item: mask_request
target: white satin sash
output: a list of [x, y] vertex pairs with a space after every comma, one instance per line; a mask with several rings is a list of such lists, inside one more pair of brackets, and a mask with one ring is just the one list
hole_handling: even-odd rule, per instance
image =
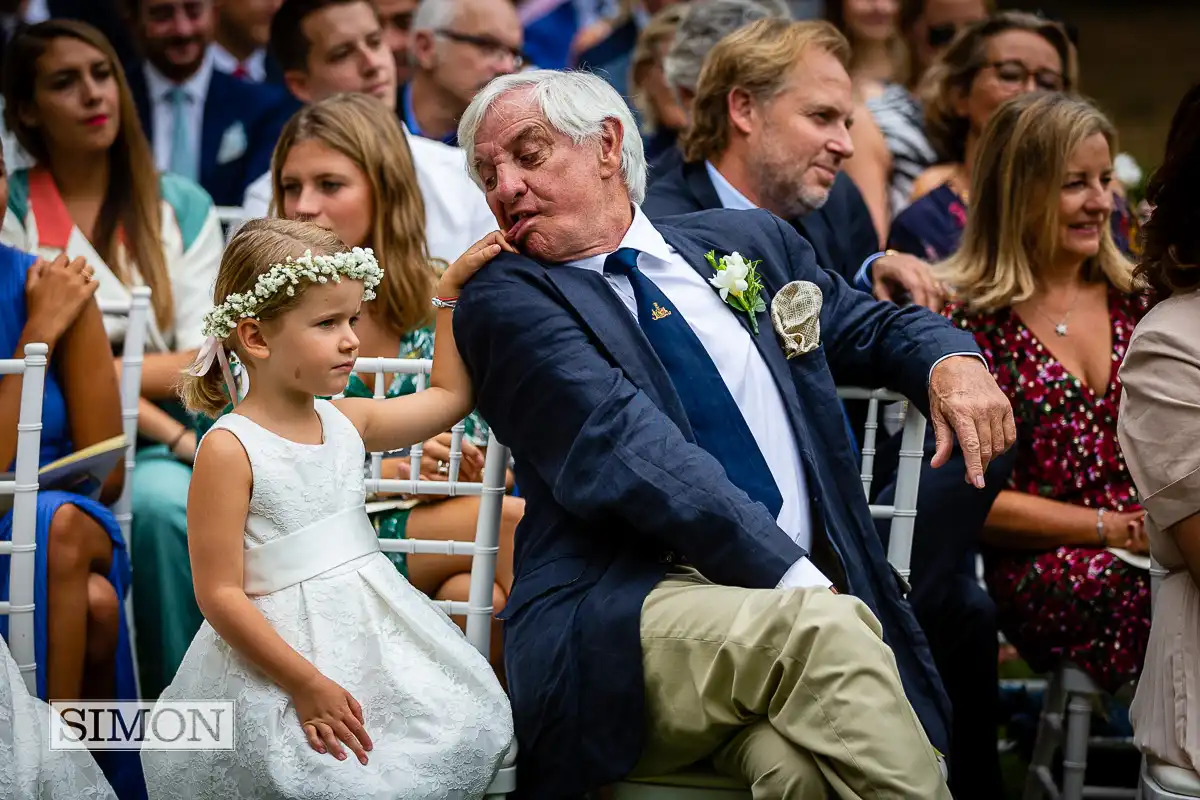
[[286, 536], [246, 550], [243, 556], [243, 587], [247, 595], [266, 595], [321, 575], [353, 560], [380, 551], [378, 537], [362, 505], [345, 510]]

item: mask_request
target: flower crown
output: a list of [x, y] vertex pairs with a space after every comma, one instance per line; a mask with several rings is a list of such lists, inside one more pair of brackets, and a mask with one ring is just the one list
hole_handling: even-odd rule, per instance
[[382, 279], [383, 271], [370, 248], [355, 247], [351, 251], [328, 255], [313, 255], [310, 249], [298, 258], [289, 257], [283, 262], [272, 265], [270, 269], [259, 276], [252, 290], [244, 293], [233, 293], [205, 314], [202, 333], [221, 342], [233, 333], [241, 319], [255, 318], [262, 305], [284, 287], [288, 296], [295, 296], [295, 288], [303, 279], [316, 283], [340, 282], [342, 276], [355, 280], [362, 280], [364, 284], [363, 300], [368, 301], [376, 296], [374, 290]]

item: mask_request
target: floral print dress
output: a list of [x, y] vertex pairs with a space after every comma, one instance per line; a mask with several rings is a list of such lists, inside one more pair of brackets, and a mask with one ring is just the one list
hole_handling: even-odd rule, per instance
[[[422, 502], [438, 502], [422, 498], [412, 498], [401, 507], [374, 515], [373, 520], [380, 538], [406, 539], [406, 526], [412, 508]], [[423, 359], [432, 359], [434, 350], [434, 326], [430, 325], [407, 333], [401, 339], [398, 358]], [[465, 419], [464, 439], [481, 448], [486, 446], [489, 433], [488, 428], [476, 411]], [[411, 374], [399, 374], [394, 377], [385, 394], [389, 398], [411, 394], [417, 391], [416, 376]], [[344, 394], [348, 397], [369, 398], [374, 396], [373, 389], [364, 384], [357, 374], [352, 374]], [[386, 553], [388, 557], [401, 573], [407, 577], [407, 553]]]
[[[973, 333], [1000, 387], [1011, 400], [1017, 425], [1016, 462], [1007, 488], [1081, 506], [1122, 511], [1139, 509], [1136, 491], [1117, 441], [1117, 420], [1122, 388], [1117, 374], [1136, 323], [1145, 311], [1145, 301], [1112, 289], [1108, 292], [1113, 345], [1112, 366], [1108, 383], [1100, 389], [1090, 388], [1069, 373], [1012, 309], [970, 313], [962, 303], [951, 303], [944, 312], [956, 326]], [[991, 550], [985, 554], [985, 574], [990, 592], [997, 605], [1000, 628], [1034, 670], [1047, 671], [1064, 658], [1086, 671], [1105, 691], [1113, 692], [1138, 676], [1147, 646], [1150, 624], [1149, 574], [1124, 562], [1106, 548], [1062, 546], [1051, 551]]]

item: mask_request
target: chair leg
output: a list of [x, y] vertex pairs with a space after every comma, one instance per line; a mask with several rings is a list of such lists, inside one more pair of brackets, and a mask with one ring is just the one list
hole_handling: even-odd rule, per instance
[[1091, 715], [1092, 711], [1091, 699], [1088, 695], [1072, 694], [1068, 702], [1063, 759], [1063, 800], [1082, 800], [1087, 762]]
[[1050, 781], [1052, 774], [1052, 763], [1055, 752], [1061, 741], [1067, 698], [1063, 683], [1061, 670], [1055, 670], [1051, 676], [1046, 689], [1043, 709], [1040, 717], [1037, 735], [1026, 779], [1023, 800], [1043, 800], [1046, 796], [1046, 782]]

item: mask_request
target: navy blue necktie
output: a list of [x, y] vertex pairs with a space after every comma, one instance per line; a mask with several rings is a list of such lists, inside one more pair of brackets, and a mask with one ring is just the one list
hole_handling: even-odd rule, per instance
[[697, 443], [723, 466], [731, 482], [766, 507], [773, 517], [777, 517], [782, 507], [782, 496], [766, 462], [740, 410], [711, 358], [678, 309], [673, 306], [663, 292], [637, 268], [636, 262], [638, 251], [631, 248], [622, 248], [605, 259], [605, 272], [624, 275], [629, 279], [636, 299], [638, 322], [666, 370], [682, 402]]

